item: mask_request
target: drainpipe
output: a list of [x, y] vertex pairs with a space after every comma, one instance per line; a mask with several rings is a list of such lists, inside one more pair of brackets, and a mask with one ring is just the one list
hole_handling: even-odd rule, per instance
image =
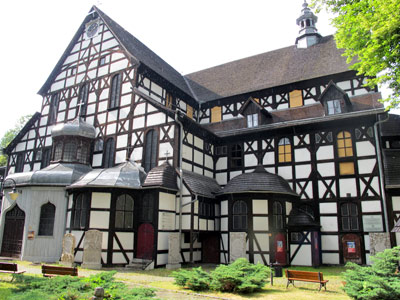
[[182, 212], [183, 194], [182, 196], [183, 190], [183, 179], [182, 162], [183, 142], [183, 125], [178, 119], [178, 111], [175, 111], [175, 120], [178, 124], [180, 128], [179, 135], [180, 135], [179, 146], [179, 170], [180, 182], [179, 191], [180, 195], [179, 204], [179, 250], [181, 254], [182, 246], [182, 236], [181, 238], [182, 232]]
[[385, 186], [384, 181], [384, 173], [382, 161], [382, 152], [380, 146], [380, 136], [378, 132], [378, 125], [389, 120], [389, 115], [388, 113], [386, 118], [382, 120], [378, 120], [374, 125], [375, 145], [377, 153], [378, 166], [379, 172], [380, 182], [380, 186], [382, 193], [382, 201], [385, 226], [387, 232], [389, 232], [389, 225], [387, 211]]

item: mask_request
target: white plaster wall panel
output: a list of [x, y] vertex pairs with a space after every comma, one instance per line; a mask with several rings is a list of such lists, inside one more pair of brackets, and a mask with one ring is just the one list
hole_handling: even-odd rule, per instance
[[203, 153], [197, 150], [194, 150], [194, 162], [198, 164], [203, 165]]
[[101, 101], [100, 103], [99, 101], [98, 108], [98, 112], [105, 112], [107, 111], [108, 101]]
[[71, 77], [73, 78], [68, 78], [65, 82], [65, 87], [69, 87], [75, 85], [75, 77]]
[[99, 68], [98, 71], [98, 77], [104, 76], [104, 75], [108, 74], [108, 66], [103, 66]]
[[168, 239], [169, 233], [167, 232], [158, 232], [158, 246], [157, 250], [168, 250]]
[[35, 163], [33, 167], [33, 170], [31, 171], [36, 171], [41, 169], [41, 163]]
[[[318, 185], [319, 193], [320, 197], [324, 197], [323, 196], [327, 190], [326, 186], [325, 186], [324, 182], [320, 181], [318, 181]], [[335, 195], [336, 187], [336, 183], [334, 182], [332, 186], [331, 190]], [[328, 180], [326, 184], [329, 186], [329, 184], [331, 181], [332, 180]]]
[[54, 82], [51, 86], [50, 91], [53, 92], [64, 88], [64, 81], [60, 81], [58, 82]]
[[258, 248], [256, 243], [254, 240], [254, 244], [253, 246], [256, 251], [269, 251], [269, 238], [268, 234], [264, 233], [255, 233], [255, 236], [259, 245], [261, 249]]
[[[157, 112], [158, 110], [157, 108], [150, 104], [148, 104], [147, 107], [147, 112]], [[164, 114], [160, 112], [159, 114], [163, 114], [161, 115], [165, 116]]]
[[[124, 250], [130, 250], [134, 249], [134, 233], [130, 232], [116, 232], [116, 234]], [[119, 249], [119, 247], [114, 238], [114, 249]], [[118, 248], [115, 248], [116, 247]]]
[[203, 174], [203, 169], [199, 167], [195, 166], [193, 168], [193, 172], [201, 175]]
[[321, 216], [320, 219], [321, 228], [321, 232], [337, 232], [338, 230], [337, 217], [333, 216]]
[[97, 97], [96, 93], [92, 92], [90, 94], [89, 92], [88, 99], [88, 103], [96, 103], [97, 99]]
[[286, 202], [286, 214], [288, 217], [292, 209], [292, 203], [288, 202]]
[[30, 165], [29, 164], [25, 164], [23, 168], [23, 172], [30, 172], [31, 170]]
[[66, 101], [59, 101], [58, 111], [59, 110], [65, 110], [66, 108]]
[[[211, 156], [207, 155], [205, 155], [205, 167], [208, 168], [213, 169], [213, 160]], [[209, 176], [209, 177], [213, 177], [211, 176], [213, 175]]]
[[162, 210], [168, 210], [175, 211], [175, 202], [176, 198], [174, 194], [170, 194], [161, 192], [159, 194], [159, 209]]
[[298, 162], [304, 162], [309, 161], [311, 160], [311, 156], [309, 150], [305, 148], [300, 148], [302, 149], [295, 149], [294, 153], [295, 155], [295, 161]]
[[106, 26], [105, 29], [103, 33], [103, 40], [107, 40], [113, 37], [113, 36], [110, 31], [106, 30]]
[[319, 204], [320, 212], [321, 214], [336, 213], [337, 213], [337, 204], [335, 203], [321, 203]]
[[77, 110], [74, 108], [73, 108], [67, 111], [67, 120], [70, 120], [68, 121], [75, 119], [75, 118], [77, 115]]
[[207, 220], [205, 219], [200, 218], [199, 221], [199, 230], [207, 230]]
[[[115, 264], [119, 264], [126, 263], [126, 260], [123, 254], [121, 253], [113, 253], [112, 256], [112, 263]], [[105, 254], [105, 258], [107, 259], [107, 257]]]
[[396, 241], [396, 245], [399, 246], [400, 244], [400, 233], [395, 233]]
[[77, 61], [79, 58], [79, 57], [78, 53], [74, 53], [76, 54], [72, 54], [68, 56], [64, 62], [64, 65], [70, 64]]
[[194, 214], [198, 214], [198, 212], [199, 202], [197, 201], [195, 202], [194, 203]]
[[258, 231], [267, 231], [269, 229], [268, 226], [268, 217], [253, 217], [253, 230]]
[[252, 166], [256, 166], [258, 165], [258, 161], [257, 157], [253, 154], [247, 154], [244, 156], [245, 160], [245, 166], [247, 167]]
[[347, 80], [347, 81], [338, 82], [337, 85], [337, 86], [343, 90], [347, 90], [351, 89], [351, 82]]
[[[380, 194], [379, 181], [377, 176], [372, 179], [371, 184], [372, 189], [373, 189], [379, 194]], [[373, 193], [369, 191], [368, 190], [368, 195], [373, 196]]]
[[321, 249], [325, 251], [326, 250], [339, 250], [339, 243], [338, 236], [334, 235], [330, 236], [326, 235], [322, 235], [321, 238]]
[[268, 200], [254, 200], [254, 199], [252, 200], [253, 214], [268, 214]]
[[369, 231], [370, 232], [382, 232], [383, 230], [383, 224], [381, 215], [375, 216], [373, 216], [377, 218], [373, 220], [375, 221], [374, 222], [372, 226], [371, 225], [370, 216], [366, 215], [364, 215], [363, 217], [362, 215], [362, 219], [364, 230], [365, 231], [367, 231], [366, 227], [371, 228]]
[[223, 217], [222, 219], [221, 217], [221, 231], [228, 231], [228, 219], [227, 217]]
[[155, 113], [157, 114], [152, 114], [151, 116], [147, 118], [147, 126], [153, 126], [163, 124], [165, 121], [165, 114], [163, 113]]
[[112, 110], [108, 112], [108, 122], [116, 121], [118, 118], [118, 110]]
[[233, 171], [235, 172], [230, 172], [230, 180], [231, 180], [235, 177], [240, 175], [243, 173], [240, 171]]
[[59, 81], [65, 78], [66, 76], [66, 71], [62, 71], [62, 72], [59, 73], [61, 74], [58, 74], [54, 81]]
[[227, 157], [221, 157], [217, 160], [216, 165], [216, 170], [223, 170], [227, 169]]
[[363, 160], [358, 160], [358, 168], [359, 174], [371, 174], [376, 164], [376, 159], [365, 159]]
[[88, 72], [96, 72], [96, 68], [98, 67], [98, 60], [92, 60], [89, 64], [89, 65], [88, 69], [91, 70], [93, 70]]
[[293, 179], [292, 168], [291, 166], [281, 166], [283, 167], [278, 167], [278, 175], [279, 175], [284, 178], [284, 179], [289, 180]]
[[120, 150], [122, 151], [117, 151], [115, 157], [115, 164], [118, 164], [126, 161], [126, 157], [127, 153], [126, 150]]
[[[307, 266], [311, 266], [312, 264], [311, 249], [311, 245], [302, 245], [296, 255], [293, 259], [290, 265]], [[292, 257], [297, 248], [297, 244], [296, 246], [290, 246], [291, 257]]]
[[108, 229], [109, 227], [109, 212], [97, 211], [91, 211], [90, 214], [90, 222], [89, 227], [92, 228]]
[[126, 134], [122, 135], [121, 135], [117, 137], [117, 142], [116, 147], [119, 148], [126, 147], [128, 143], [128, 135]]
[[335, 264], [335, 265], [340, 263], [339, 254], [333, 253], [322, 253], [322, 264]]
[[329, 145], [325, 146], [323, 146], [319, 147], [316, 154], [317, 160], [333, 159], [334, 157], [334, 150], [333, 146]]
[[198, 230], [199, 229], [198, 226], [199, 222], [198, 221], [198, 217], [196, 216], [194, 216], [193, 220], [194, 218], [194, 224], [193, 228], [194, 230]]
[[194, 136], [194, 146], [195, 146], [200, 149], [203, 149], [204, 145], [204, 144], [203, 140], [199, 138], [196, 136]]
[[[170, 156], [173, 152], [173, 148], [169, 142], [165, 142], [167, 143], [160, 143], [159, 146], [159, 157], [166, 157], [166, 153], [168, 152]], [[159, 161], [159, 164], [162, 164], [163, 162], [164, 161]]]
[[102, 43], [102, 49], [103, 51], [109, 49], [118, 45], [118, 43], [115, 39], [111, 39]]
[[182, 218], [182, 229], [186, 229], [189, 230], [190, 228], [190, 216], [188, 215], [183, 215]]
[[227, 174], [225, 173], [217, 173], [215, 178], [218, 184], [221, 185], [226, 185], [227, 183]]
[[[87, 77], [91, 79], [95, 79], [96, 77], [96, 70], [92, 70], [87, 72]], [[106, 71], [105, 70], [104, 74], [98, 74], [99, 76], [104, 75], [108, 72]], [[85, 77], [81, 78], [84, 79], [84, 78]]]
[[168, 254], [157, 254], [157, 265], [164, 265], [168, 264]]
[[[258, 264], [258, 263], [262, 264], [264, 263], [261, 255], [259, 254], [254, 254], [254, 264]], [[267, 261], [269, 261], [268, 259]]]
[[227, 215], [228, 215], [228, 201], [226, 200], [222, 201], [221, 202], [221, 214], [222, 216]]
[[222, 239], [221, 243], [220, 247], [221, 245], [220, 249], [223, 250], [227, 251], [228, 249], [228, 243], [229, 235], [225, 233], [226, 234], [221, 234], [221, 239]]
[[130, 108], [126, 107], [125, 107], [119, 110], [119, 119], [123, 119], [127, 118], [130, 111]]
[[392, 198], [392, 202], [393, 210], [397, 211], [400, 210], [400, 196], [393, 196]]
[[116, 133], [116, 124], [114, 123], [115, 124], [110, 124], [106, 126], [106, 135], [112, 135]]
[[192, 171], [192, 165], [188, 163], [184, 162], [182, 164], [182, 168], [183, 170]]
[[134, 118], [133, 123], [133, 128], [136, 129], [142, 128], [146, 127], [144, 125], [145, 119], [144, 117], [140, 117], [138, 118]]
[[152, 83], [151, 88], [152, 92], [153, 92], [159, 95], [162, 95], [162, 88], [157, 84], [153, 82]]
[[18, 143], [16, 147], [15, 146], [15, 151], [17, 152], [26, 150], [25, 149], [26, 143], [24, 142], [20, 143], [22, 142]]
[[263, 159], [263, 163], [264, 165], [269, 164], [274, 164], [275, 162], [275, 156], [274, 152], [268, 152], [264, 155]]
[[66, 228], [70, 228], [71, 213], [69, 210], [66, 215]]
[[365, 250], [369, 251], [370, 249], [370, 240], [369, 235], [364, 235], [364, 246]]
[[191, 133], [187, 133], [187, 140], [189, 144], [193, 144], [193, 135]]
[[353, 178], [350, 178], [346, 179], [340, 179], [339, 181], [340, 197], [347, 197], [347, 194], [349, 194], [353, 197], [357, 195], [357, 191], [356, 180]]
[[310, 176], [311, 170], [311, 165], [307, 165], [309, 164], [305, 165], [296, 165], [295, 169], [296, 173], [296, 177], [297, 179], [308, 178]]
[[111, 194], [109, 193], [105, 193], [93, 192], [92, 194], [91, 207], [93, 208], [108, 209], [110, 208], [111, 198]]
[[95, 167], [100, 167], [102, 164], [102, 155], [101, 153], [99, 154], [94, 154], [93, 157], [92, 166]]
[[126, 68], [130, 65], [129, 64], [127, 60], [121, 60], [110, 64], [110, 71], [111, 73], [114, 72], [125, 69]]
[[375, 148], [373, 144], [369, 141], [361, 141], [356, 143], [357, 156], [359, 157], [362, 156], [366, 156], [375, 155]]
[[129, 105], [131, 102], [131, 95], [129, 94], [127, 95], [125, 95], [121, 96], [120, 105], [122, 106]]
[[215, 221], [213, 220], [207, 220], [207, 222], [208, 230], [211, 231], [216, 230], [215, 227]]
[[[41, 117], [40, 122], [40, 126], [46, 126], [48, 121], [47, 115], [46, 117]], [[46, 130], [45, 128], [41, 128], [38, 130]], [[41, 135], [43, 135], [42, 133]]]
[[[302, 181], [301, 184], [302, 188], [305, 183], [305, 191], [304, 189], [305, 194], [302, 195], [302, 199], [313, 198], [313, 187], [311, 182], [303, 183]], [[300, 188], [298, 184], [297, 186], [297, 190], [298, 194], [300, 192]]]
[[365, 89], [363, 87], [362, 89], [358, 89], [354, 91], [354, 95], [356, 96], [366, 94], [369, 92]]
[[[135, 147], [132, 152], [130, 158], [131, 159], [135, 161], [138, 161], [142, 159], [143, 151], [143, 147]], [[141, 163], [138, 164], [141, 165]]]

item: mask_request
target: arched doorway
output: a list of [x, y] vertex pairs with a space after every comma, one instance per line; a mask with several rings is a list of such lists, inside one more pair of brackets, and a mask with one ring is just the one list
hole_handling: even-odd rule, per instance
[[144, 223], [139, 226], [138, 232], [137, 243], [137, 251], [136, 256], [137, 258], [153, 260], [154, 241], [154, 229], [152, 225], [148, 223]]
[[25, 213], [16, 204], [13, 209], [7, 212], [5, 218], [5, 223], [3, 235], [3, 239], [1, 252], [0, 256], [13, 257], [19, 257], [21, 254], [23, 237], [25, 217]]

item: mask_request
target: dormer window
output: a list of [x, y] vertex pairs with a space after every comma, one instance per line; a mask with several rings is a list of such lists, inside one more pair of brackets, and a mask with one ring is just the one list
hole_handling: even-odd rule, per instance
[[258, 127], [258, 114], [256, 113], [252, 114], [248, 114], [247, 117], [247, 127], [249, 128]]
[[331, 100], [327, 101], [327, 111], [328, 115], [332, 115], [342, 113], [342, 101], [338, 99], [334, 99], [336, 100]]

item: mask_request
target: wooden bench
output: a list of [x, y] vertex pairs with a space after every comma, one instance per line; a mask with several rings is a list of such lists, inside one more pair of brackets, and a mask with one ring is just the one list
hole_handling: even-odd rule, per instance
[[[27, 272], [25, 271], [18, 271], [18, 266], [16, 263], [0, 262], [0, 273], [18, 274], [21, 274]], [[15, 278], [13, 276], [13, 278], [11, 281]]]
[[42, 273], [44, 277], [52, 277], [56, 276], [61, 275], [78, 276], [78, 269], [75, 267], [66, 267], [58, 266], [42, 265]]
[[330, 280], [324, 280], [323, 278], [323, 274], [320, 272], [301, 271], [291, 270], [285, 270], [286, 276], [288, 281], [287, 283], [287, 287], [288, 287], [290, 283], [294, 285], [294, 281], [303, 281], [308, 282], [319, 283], [320, 285], [319, 289], [320, 291], [322, 287], [324, 287], [326, 291], [326, 283]]

